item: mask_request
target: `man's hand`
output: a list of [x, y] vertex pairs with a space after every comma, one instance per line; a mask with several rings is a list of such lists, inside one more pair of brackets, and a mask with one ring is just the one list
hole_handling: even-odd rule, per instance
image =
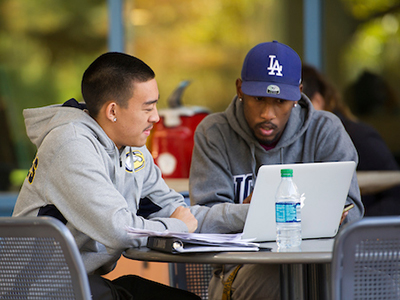
[[340, 222], [341, 225], [347, 216], [349, 212], [347, 211], [345, 212], [343, 212], [342, 215]]
[[347, 216], [349, 212], [349, 210], [353, 208], [354, 206], [354, 204], [350, 203], [352, 204], [345, 205], [345, 208], [344, 208], [340, 222], [341, 225]]
[[243, 200], [243, 204], [249, 204], [251, 201], [253, 191], [252, 193], [251, 191], [251, 194]]
[[197, 219], [194, 216], [190, 211], [190, 209], [182, 206], [181, 206], [177, 208], [176, 209], [171, 215], [170, 218], [176, 218], [184, 222], [187, 226], [189, 230], [189, 233], [192, 233], [197, 229], [198, 223]]

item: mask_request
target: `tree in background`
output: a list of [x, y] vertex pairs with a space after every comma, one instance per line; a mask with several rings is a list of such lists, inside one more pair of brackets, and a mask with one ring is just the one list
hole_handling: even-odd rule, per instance
[[[167, 97], [183, 79], [192, 81], [183, 97], [183, 104], [206, 106], [212, 111], [221, 111], [225, 109], [235, 93], [234, 83], [240, 72], [244, 57], [250, 48], [259, 43], [276, 39], [294, 47], [297, 52], [302, 53], [301, 47], [293, 45], [293, 38], [302, 41], [301, 2], [274, 0], [124, 0], [124, 11], [126, 52], [141, 58], [155, 69], [161, 95], [159, 108], [167, 107]], [[5, 107], [19, 168], [29, 168], [36, 148], [27, 140], [22, 115], [23, 108], [35, 107], [62, 102], [72, 97], [80, 99], [80, 83], [82, 74], [90, 62], [107, 50], [108, 28], [108, 4], [106, 0], [0, 0], [0, 95]], [[353, 18], [359, 21], [360, 25], [348, 45], [344, 45], [342, 60], [335, 65], [340, 65], [347, 82], [353, 80], [365, 66], [372, 66], [374, 71], [384, 72], [397, 82], [400, 76], [396, 68], [400, 55], [397, 4], [396, 0], [336, 0], [338, 4], [345, 6]]]
[[[103, 0], [89, 0], [83, 1], [71, 0], [67, 1], [59, 0], [0, 0], [0, 97], [6, 105], [10, 131], [15, 147], [13, 151], [17, 157], [19, 168], [29, 168], [35, 149], [26, 136], [22, 115], [23, 108], [42, 106], [61, 102], [69, 97], [79, 97], [80, 82], [83, 71], [95, 56], [106, 50], [107, 28], [107, 9]], [[1, 131], [6, 130], [2, 124]]]
[[[224, 109], [235, 93], [234, 84], [236, 78], [240, 76], [240, 68], [245, 55], [249, 48], [260, 42], [279, 38], [281, 30], [276, 30], [272, 33], [273, 23], [279, 16], [279, 0], [258, 0], [242, 1], [220, 0], [211, 1], [207, 0], [139, 0], [135, 1], [125, 0], [124, 13], [126, 36], [126, 52], [139, 57], [148, 63], [156, 72], [161, 94], [160, 108], [166, 105], [166, 99], [181, 80], [188, 79], [193, 82], [185, 95], [184, 104], [206, 106], [215, 111]], [[107, 51], [108, 25], [108, 12], [107, 1], [101, 0], [34, 0], [0, 0], [0, 83], [0, 95], [7, 104], [7, 112], [20, 168], [29, 168], [36, 148], [27, 140], [21, 111], [25, 108], [34, 107], [63, 102], [72, 97], [80, 99], [80, 83], [82, 74], [90, 62], [100, 54]]]

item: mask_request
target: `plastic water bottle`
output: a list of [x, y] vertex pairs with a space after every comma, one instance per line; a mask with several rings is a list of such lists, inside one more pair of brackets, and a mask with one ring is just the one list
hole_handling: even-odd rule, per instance
[[301, 210], [300, 195], [297, 187], [293, 181], [293, 169], [281, 169], [281, 180], [276, 193], [276, 202], [275, 206], [276, 212], [276, 227], [277, 237], [276, 241], [279, 249], [291, 248], [300, 246], [302, 238], [301, 235]]

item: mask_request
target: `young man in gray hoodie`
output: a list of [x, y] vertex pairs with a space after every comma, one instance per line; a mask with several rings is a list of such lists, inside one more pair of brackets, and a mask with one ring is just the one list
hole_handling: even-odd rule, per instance
[[[241, 76], [236, 82], [236, 95], [229, 107], [223, 112], [209, 115], [198, 126], [195, 133], [195, 140], [190, 173], [190, 196], [192, 203], [204, 205], [211, 207], [221, 203], [243, 203], [249, 202], [259, 166], [266, 164], [304, 163], [338, 161], [358, 161], [357, 153], [340, 120], [334, 115], [328, 112], [314, 110], [310, 100], [302, 93], [301, 76], [301, 60], [297, 53], [286, 45], [274, 41], [260, 44], [251, 49], [244, 60]], [[216, 269], [209, 288], [210, 299], [221, 299], [224, 289], [231, 292], [232, 299], [280, 299], [279, 282], [279, 265], [245, 265], [243, 266], [221, 266]], [[356, 176], [354, 173], [346, 203], [354, 203], [355, 207], [345, 217], [344, 223], [361, 218], [364, 212]], [[235, 278], [232, 285], [228, 279], [230, 274]]]
[[114, 299], [111, 294], [118, 294], [121, 299], [199, 299], [195, 295], [134, 276], [123, 277], [110, 282], [99, 276], [111, 271], [124, 250], [131, 247], [145, 246], [146, 238], [131, 238], [126, 231], [127, 226], [161, 231], [168, 230], [182, 232], [212, 232], [225, 233], [242, 231], [248, 205], [223, 204], [210, 208], [202, 206], [187, 207], [182, 196], [169, 188], [161, 177], [161, 173], [145, 145], [147, 139], [153, 126], [159, 119], [156, 106], [159, 98], [159, 94], [154, 72], [143, 61], [124, 53], [105, 53], [96, 59], [84, 73], [82, 81], [82, 93], [85, 104], [72, 99], [63, 104], [24, 110], [27, 134], [38, 150], [29, 173], [22, 187], [12, 216], [53, 216], [62, 221], [72, 233], [82, 256], [89, 279], [94, 299]]

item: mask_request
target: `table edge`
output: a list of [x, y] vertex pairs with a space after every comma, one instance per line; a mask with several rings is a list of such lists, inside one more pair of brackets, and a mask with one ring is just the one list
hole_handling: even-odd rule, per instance
[[293, 253], [289, 252], [268, 252], [264, 251], [252, 252], [220, 252], [200, 253], [178, 254], [173, 254], [156, 251], [144, 247], [142, 248], [132, 248], [123, 252], [123, 256], [129, 259], [144, 261], [175, 263], [192, 263], [215, 264], [297, 264], [331, 263], [332, 258], [332, 252], [306, 252], [302, 253], [297, 252]]

